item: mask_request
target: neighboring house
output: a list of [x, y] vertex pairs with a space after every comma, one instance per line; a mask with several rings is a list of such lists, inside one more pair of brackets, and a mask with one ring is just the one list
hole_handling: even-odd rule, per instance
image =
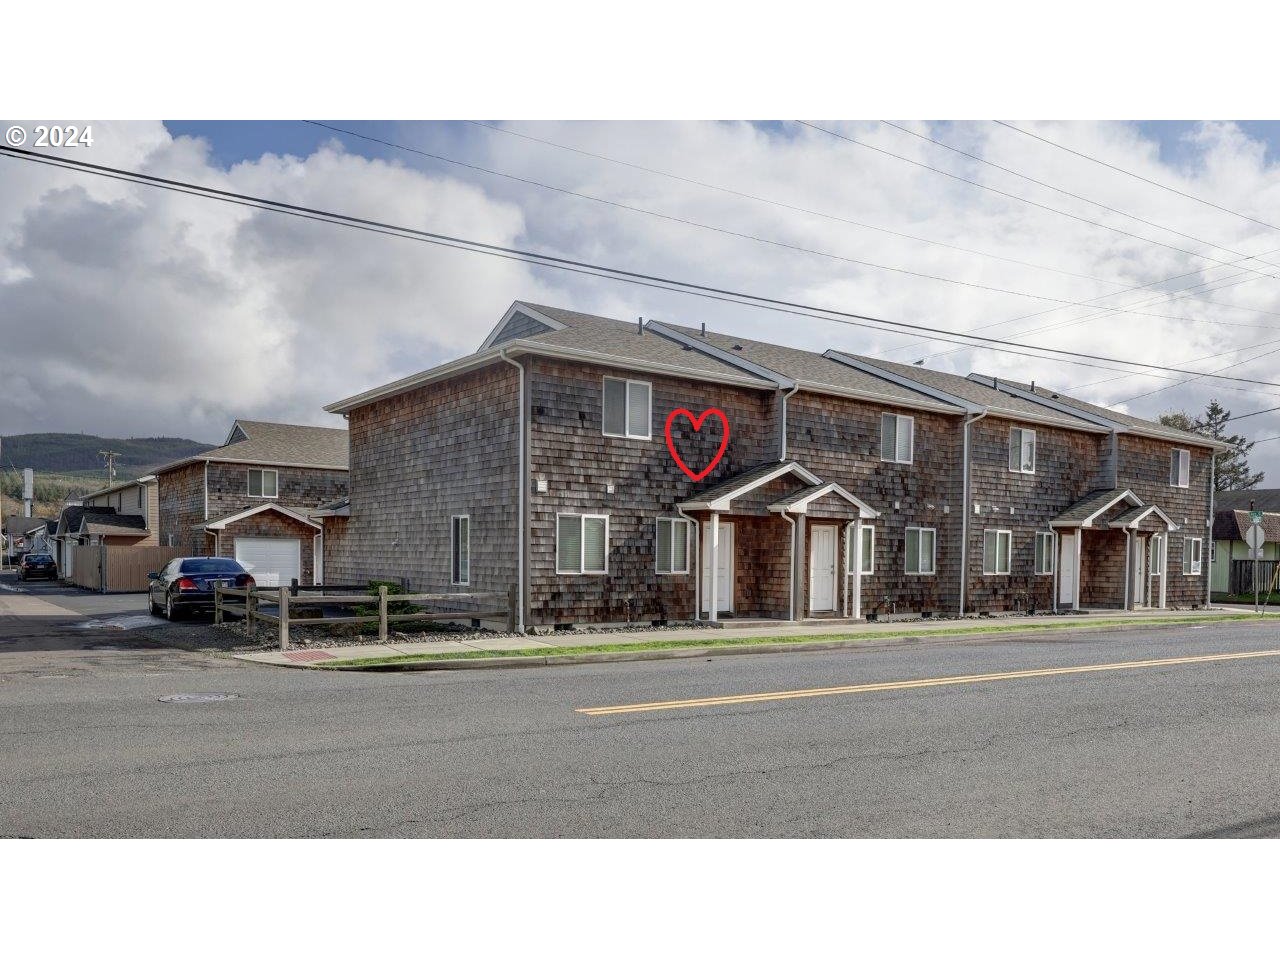
[[18, 516], [5, 517], [3, 529], [3, 546], [5, 560], [10, 563], [15, 562], [26, 553], [37, 552], [38, 548], [47, 542], [47, 521], [41, 518]]
[[59, 516], [51, 538], [53, 547], [52, 552], [58, 566], [59, 575], [66, 580], [74, 574], [75, 553], [72, 547], [93, 544], [118, 545], [131, 545], [147, 535], [141, 517], [118, 515], [114, 506], [88, 506], [80, 502], [73, 505], [65, 506]]
[[237, 420], [222, 446], [157, 469], [160, 545], [176, 547], [192, 554], [234, 557], [247, 567], [260, 585], [288, 584], [294, 578], [308, 584], [321, 582], [323, 571], [323, 526], [311, 512], [347, 493], [348, 431], [342, 429]]
[[1252, 525], [1250, 510], [1255, 509], [1263, 512], [1263, 526], [1266, 539], [1262, 550], [1259, 574], [1266, 582], [1261, 588], [1270, 586], [1280, 554], [1280, 489], [1223, 491], [1216, 496], [1213, 532], [1211, 588], [1214, 594], [1232, 594], [1253, 592], [1253, 567], [1251, 553], [1244, 536]]
[[38, 518], [27, 521], [28, 528], [26, 534], [29, 553], [52, 554], [54, 545], [53, 536], [57, 528], [57, 520], [49, 518]]
[[[148, 475], [137, 479], [121, 482], [81, 498], [81, 505], [92, 510], [111, 508], [119, 518], [135, 518], [123, 522], [118, 538], [130, 538], [129, 545], [144, 546], [154, 546], [159, 544], [159, 533], [158, 481], [156, 475]], [[124, 531], [141, 531], [131, 533]]]
[[[351, 452], [350, 500], [325, 511], [329, 576], [336, 581], [406, 577], [417, 590], [502, 591], [518, 583], [524, 626], [733, 617], [783, 618], [1201, 605], [1207, 602], [1209, 567], [1205, 552], [1211, 506], [1213, 441], [1027, 385], [974, 375], [962, 377], [831, 350], [822, 354], [657, 322], [632, 324], [518, 301], [504, 315], [477, 353], [328, 406], [348, 417]], [[698, 483], [682, 473], [667, 450], [663, 427], [673, 410], [723, 410], [732, 428], [721, 462]], [[714, 418], [698, 433], [683, 416], [675, 421], [672, 443], [695, 472], [709, 463], [722, 436]]]

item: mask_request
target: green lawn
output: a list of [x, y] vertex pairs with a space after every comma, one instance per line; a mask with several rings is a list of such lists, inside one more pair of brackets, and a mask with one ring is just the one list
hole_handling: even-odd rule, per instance
[[996, 624], [948, 627], [934, 630], [862, 631], [845, 634], [743, 637], [719, 637], [712, 636], [673, 640], [655, 640], [636, 643], [603, 643], [586, 646], [536, 647], [513, 650], [478, 650], [363, 658], [314, 665], [324, 669], [357, 669], [399, 665], [421, 662], [507, 658], [534, 658], [568, 656], [583, 654], [800, 644], [822, 642], [855, 644], [873, 641], [901, 639], [909, 637], [935, 637], [989, 635], [1127, 626], [1154, 626], [1235, 621], [1254, 619], [1252, 614], [1234, 613], [1215, 616], [1174, 617], [1155, 620], [1064, 618], [1064, 622], [1043, 624]]

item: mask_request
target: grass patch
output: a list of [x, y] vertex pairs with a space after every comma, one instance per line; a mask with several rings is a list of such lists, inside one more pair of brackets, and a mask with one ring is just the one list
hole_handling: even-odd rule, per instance
[[[1214, 596], [1214, 602], [1244, 603], [1253, 604], [1256, 596], [1252, 593], [1244, 593], [1242, 594], [1223, 594]], [[1280, 605], [1280, 593], [1270, 593], [1272, 594], [1261, 593], [1261, 603], [1271, 605]]]
[[1197, 616], [1164, 618], [1153, 620], [1064, 618], [1063, 623], [978, 625], [949, 627], [931, 630], [861, 631], [844, 634], [742, 637], [715, 637], [712, 630], [705, 631], [712, 636], [685, 639], [644, 641], [637, 643], [603, 643], [581, 646], [534, 647], [511, 650], [474, 650], [363, 658], [315, 664], [321, 669], [365, 668], [434, 661], [506, 658], [537, 658], [600, 653], [803, 644], [816, 642], [856, 644], [862, 642], [920, 637], [942, 637], [1055, 631], [1118, 626], [1159, 626], [1212, 623], [1256, 619], [1252, 614], [1236, 613], [1217, 616]]

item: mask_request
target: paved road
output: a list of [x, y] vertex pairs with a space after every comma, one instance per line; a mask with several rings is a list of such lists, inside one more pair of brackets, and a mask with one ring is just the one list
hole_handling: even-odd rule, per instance
[[[578, 709], [1278, 649], [1280, 630], [1270, 625], [1223, 625], [1019, 641], [920, 644], [889, 649], [455, 673], [339, 674], [272, 668], [172, 650], [84, 650], [93, 644], [127, 645], [128, 632], [77, 629], [55, 619], [0, 617], [0, 835], [19, 836], [1252, 836], [1280, 834], [1280, 656], [1266, 656], [853, 692], [598, 715]], [[160, 703], [167, 694], [231, 693], [236, 699], [205, 703]]]

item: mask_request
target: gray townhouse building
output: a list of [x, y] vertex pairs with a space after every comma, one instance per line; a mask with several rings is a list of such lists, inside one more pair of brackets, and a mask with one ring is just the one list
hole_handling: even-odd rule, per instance
[[328, 580], [406, 579], [415, 590], [518, 591], [523, 627], [732, 618], [788, 619], [1200, 606], [1207, 602], [1214, 441], [1028, 384], [975, 374], [965, 377], [869, 358], [838, 347], [815, 353], [690, 326], [618, 320], [516, 301], [475, 353], [327, 406], [348, 419], [350, 495], [316, 513], [324, 525], [324, 566]]

